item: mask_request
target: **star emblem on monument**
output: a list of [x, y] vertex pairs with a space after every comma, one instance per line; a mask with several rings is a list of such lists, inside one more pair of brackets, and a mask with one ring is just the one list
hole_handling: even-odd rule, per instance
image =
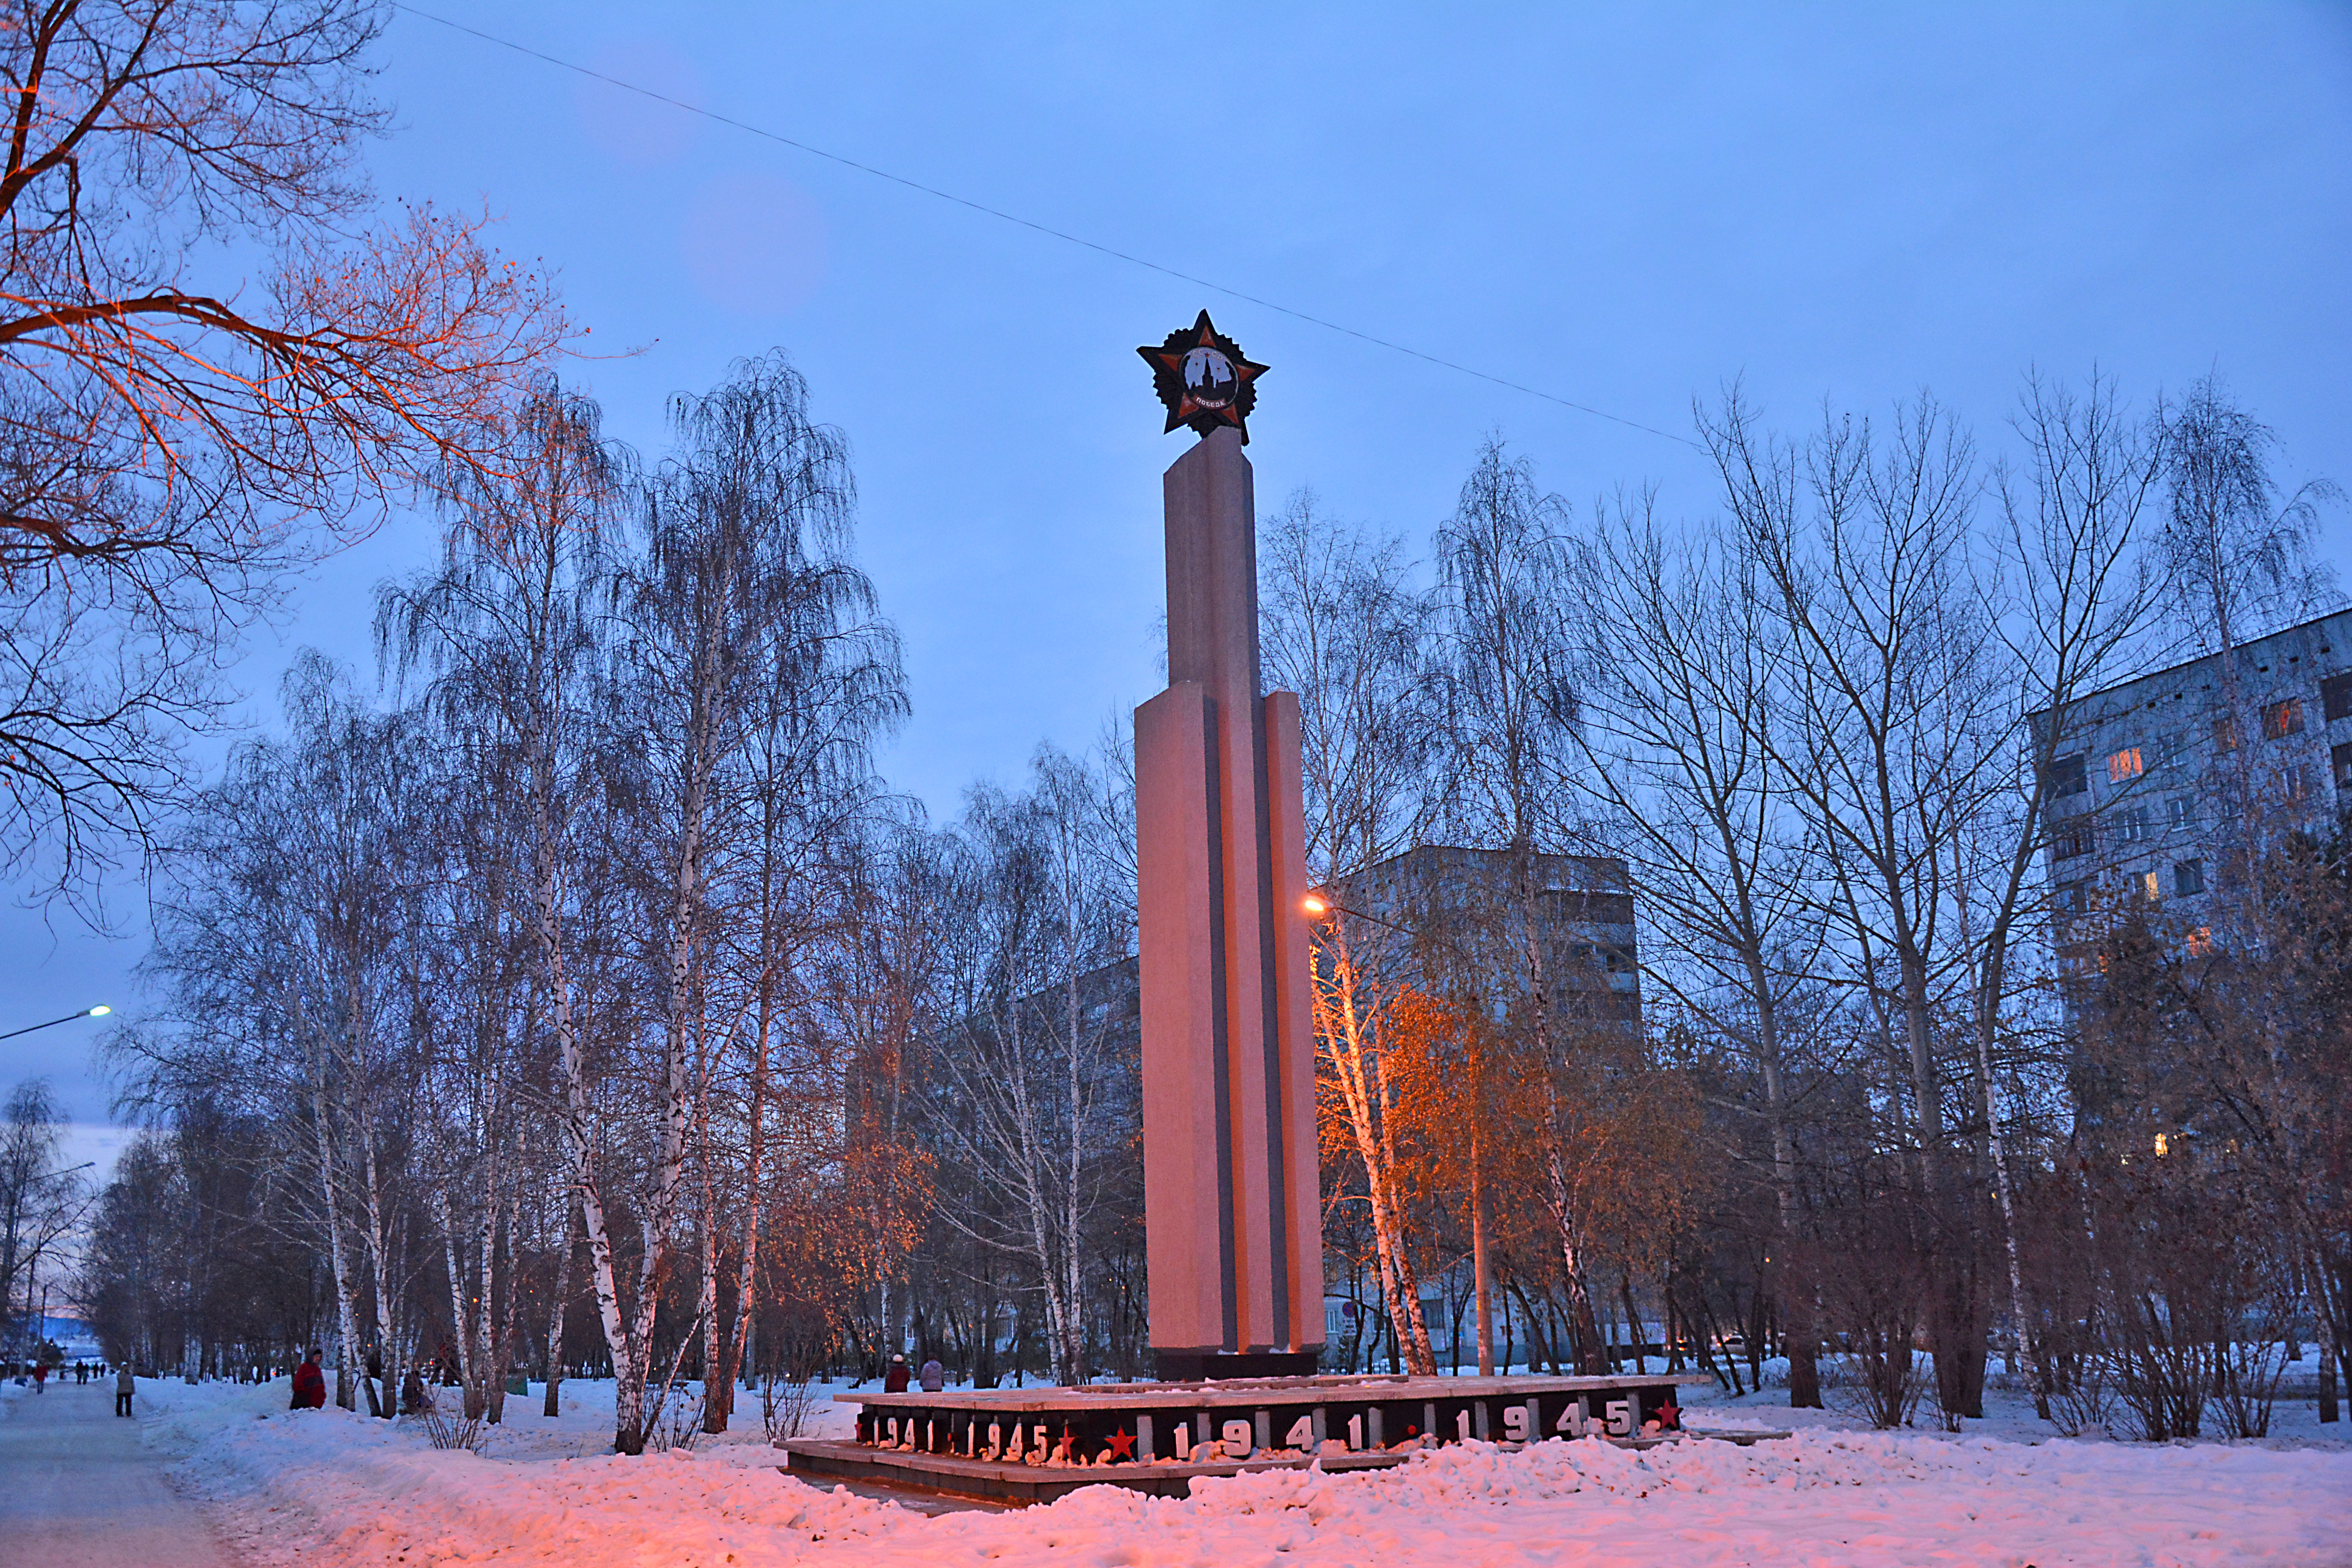
[[1268, 367], [1248, 361], [1233, 340], [1217, 332], [1205, 308], [1192, 328], [1172, 331], [1160, 345], [1139, 345], [1137, 352], [1153, 370], [1155, 391], [1169, 412], [1163, 434], [1187, 425], [1202, 437], [1221, 426], [1230, 426], [1241, 431], [1244, 445], [1248, 439], [1245, 419], [1255, 406], [1255, 380]]

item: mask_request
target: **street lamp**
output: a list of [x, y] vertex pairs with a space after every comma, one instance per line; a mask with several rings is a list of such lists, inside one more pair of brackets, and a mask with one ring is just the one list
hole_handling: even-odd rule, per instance
[[[1372, 922], [1405, 936], [1418, 940], [1423, 935], [1421, 931], [1373, 914], [1340, 904], [1327, 893], [1317, 890], [1307, 893], [1300, 900], [1300, 910], [1311, 921], [1320, 923], [1325, 918], [1335, 914]], [[1456, 945], [1448, 941], [1448, 947]]]
[[99, 1005], [79, 1012], [36, 1025], [0, 1034], [1, 1040], [86, 1017], [104, 1016], [111, 1012], [110, 1006]]

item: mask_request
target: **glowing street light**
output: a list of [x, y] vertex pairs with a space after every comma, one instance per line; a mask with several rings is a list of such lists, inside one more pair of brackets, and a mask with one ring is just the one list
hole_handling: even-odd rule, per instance
[[86, 1017], [103, 1016], [110, 1013], [110, 1007], [105, 1005], [100, 1005], [77, 1013], [5, 1033], [0, 1035], [1, 1040]]

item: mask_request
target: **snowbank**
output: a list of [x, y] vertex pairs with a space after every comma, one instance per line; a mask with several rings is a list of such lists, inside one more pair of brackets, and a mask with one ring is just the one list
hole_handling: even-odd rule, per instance
[[[1004, 1558], [1137, 1568], [1200, 1563], [1455, 1564], [1485, 1561], [1989, 1564], [2343, 1564], [2346, 1521], [2352, 1518], [2352, 1451], [2273, 1443], [2162, 1447], [1812, 1430], [1752, 1447], [1695, 1440], [1636, 1456], [1596, 1441], [1544, 1444], [1517, 1454], [1476, 1444], [1442, 1449], [1392, 1471], [1339, 1476], [1286, 1471], [1196, 1482], [1185, 1500], [1090, 1488], [1046, 1508], [934, 1517], [785, 1477], [762, 1442], [733, 1440], [689, 1456], [532, 1458], [537, 1404], [514, 1421], [511, 1457], [431, 1451], [415, 1428], [334, 1411], [287, 1413], [284, 1387], [159, 1384], [151, 1399], [155, 1436], [189, 1452], [178, 1472], [256, 1562], [398, 1566], [558, 1562], [582, 1568], [734, 1568], [835, 1561], [946, 1568]], [[608, 1422], [585, 1408], [550, 1427]]]

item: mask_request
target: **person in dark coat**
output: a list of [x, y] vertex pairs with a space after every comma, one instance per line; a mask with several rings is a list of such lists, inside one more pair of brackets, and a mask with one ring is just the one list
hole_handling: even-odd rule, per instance
[[319, 1363], [319, 1349], [312, 1347], [305, 1361], [294, 1374], [290, 1409], [322, 1409], [325, 1402], [325, 1388], [322, 1372]]
[[940, 1392], [944, 1385], [944, 1369], [936, 1356], [930, 1356], [921, 1366], [918, 1374], [919, 1387], [926, 1392]]
[[124, 1364], [118, 1369], [115, 1380], [116, 1392], [115, 1415], [119, 1417], [129, 1417], [132, 1415], [132, 1401], [136, 1389], [135, 1375], [131, 1366]]
[[427, 1394], [418, 1368], [413, 1364], [405, 1373], [401, 1386], [400, 1407], [402, 1415], [414, 1415], [422, 1414], [425, 1408]]
[[886, 1373], [883, 1391], [887, 1394], [904, 1393], [908, 1389], [910, 1380], [909, 1372], [904, 1353], [893, 1355], [891, 1363]]

